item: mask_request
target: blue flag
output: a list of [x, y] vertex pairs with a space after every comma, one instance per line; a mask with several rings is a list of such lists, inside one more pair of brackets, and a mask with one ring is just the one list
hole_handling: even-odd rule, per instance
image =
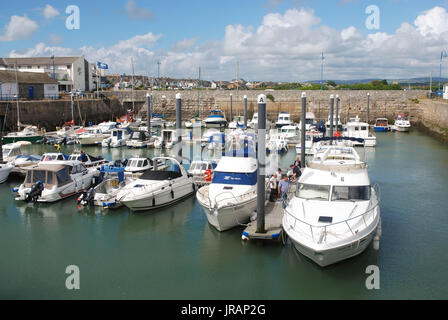
[[108, 69], [108, 65], [104, 63], [100, 62], [97, 62], [97, 65], [99, 69]]

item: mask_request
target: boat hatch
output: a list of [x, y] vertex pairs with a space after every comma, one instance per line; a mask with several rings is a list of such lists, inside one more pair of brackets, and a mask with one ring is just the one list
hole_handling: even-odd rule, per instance
[[318, 222], [327, 223], [332, 223], [333, 219], [333, 217], [327, 216], [319, 216]]

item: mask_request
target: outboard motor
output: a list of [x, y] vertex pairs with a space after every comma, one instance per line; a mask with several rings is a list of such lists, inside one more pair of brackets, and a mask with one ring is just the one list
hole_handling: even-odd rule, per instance
[[42, 195], [42, 192], [44, 188], [42, 181], [39, 181], [31, 187], [31, 191], [27, 194], [25, 198], [25, 202], [29, 203], [30, 202], [36, 202], [38, 198]]
[[94, 188], [91, 188], [86, 191], [83, 192], [78, 198], [78, 203], [84, 206], [90, 205], [88, 206], [93, 206], [94, 195], [95, 193]]

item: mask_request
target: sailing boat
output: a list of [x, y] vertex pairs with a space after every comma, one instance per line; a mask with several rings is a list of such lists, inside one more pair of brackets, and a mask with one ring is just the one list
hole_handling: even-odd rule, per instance
[[[20, 123], [19, 101], [18, 78], [17, 71], [17, 67], [15, 64], [16, 84], [17, 91], [16, 94], [17, 118], [17, 122], [18, 132], [12, 132], [3, 137], [3, 143], [13, 143], [18, 141], [22, 141], [35, 142], [39, 140], [43, 139], [44, 135], [42, 131], [38, 127], [30, 125], [25, 125]], [[21, 126], [25, 129], [20, 130]]]

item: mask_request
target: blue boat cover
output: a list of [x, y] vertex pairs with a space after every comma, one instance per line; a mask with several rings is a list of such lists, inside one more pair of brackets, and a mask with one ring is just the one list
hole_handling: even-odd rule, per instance
[[213, 175], [212, 183], [226, 184], [239, 185], [255, 185], [257, 182], [257, 171], [255, 171], [251, 173], [243, 173], [223, 172], [215, 171]]

